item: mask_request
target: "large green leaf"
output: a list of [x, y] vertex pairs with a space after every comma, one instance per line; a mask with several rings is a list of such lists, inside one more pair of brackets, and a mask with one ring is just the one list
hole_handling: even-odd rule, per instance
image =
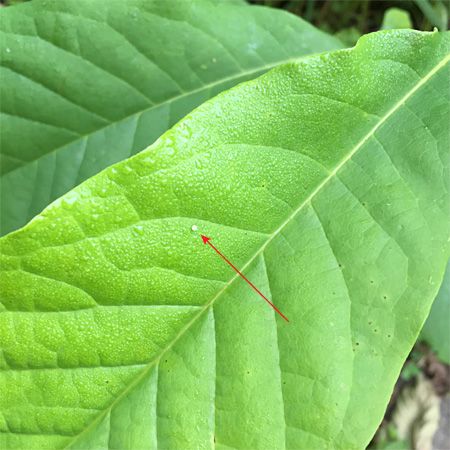
[[60, 0], [51, 2], [35, 0], [27, 4], [2, 10], [0, 30], [1, 48], [0, 58], [1, 164], [1, 196], [0, 226], [2, 234], [21, 227], [52, 201], [98, 171], [143, 149], [183, 116], [205, 100], [241, 81], [253, 78], [280, 63], [303, 55], [342, 47], [338, 40], [328, 36], [300, 19], [283, 12], [226, 1], [148, 0]]
[[[438, 289], [448, 255], [449, 174], [448, 91], [449, 34], [389, 31], [363, 37], [355, 49], [315, 56], [279, 67], [258, 79], [239, 86], [200, 106], [143, 152], [102, 172], [59, 199], [22, 229], [1, 239], [3, 311], [0, 315], [1, 370], [0, 375], [0, 448], [15, 448], [145, 449], [157, 447], [175, 449], [217, 448], [262, 449], [291, 448], [362, 448], [367, 444], [381, 419], [403, 362], [414, 343]], [[203, 245], [194, 224], [215, 243], [291, 320], [286, 324], [209, 247]]]

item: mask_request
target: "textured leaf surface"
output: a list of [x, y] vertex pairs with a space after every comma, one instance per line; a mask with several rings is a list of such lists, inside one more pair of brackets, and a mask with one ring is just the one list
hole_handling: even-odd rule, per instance
[[[312, 57], [276, 69], [254, 81], [243, 84], [202, 105], [144, 151], [105, 170], [55, 202], [22, 229], [2, 238], [2, 312], [0, 316], [1, 371], [0, 376], [0, 448], [57, 448], [65, 446], [82, 449], [211, 448], [267, 449], [286, 448], [364, 448], [382, 417], [394, 383], [436, 295], [448, 256], [449, 173], [448, 90], [449, 35], [390, 30], [362, 38], [355, 49]], [[190, 230], [194, 223], [291, 319], [287, 325]]]
[[450, 326], [449, 322], [450, 316], [450, 262], [447, 266], [446, 272], [438, 294], [434, 302], [429, 315], [421, 333], [421, 338], [427, 342], [436, 353], [441, 360], [450, 365]]
[[242, 81], [253, 78], [280, 63], [296, 57], [342, 47], [337, 40], [326, 35], [300, 19], [283, 12], [226, 1], [148, 0], [79, 0], [43, 1], [36, 0], [25, 5], [2, 9], [0, 27], [1, 151], [1, 198], [0, 225], [2, 234], [21, 227], [52, 201], [98, 171], [143, 149], [192, 109], [217, 93]]

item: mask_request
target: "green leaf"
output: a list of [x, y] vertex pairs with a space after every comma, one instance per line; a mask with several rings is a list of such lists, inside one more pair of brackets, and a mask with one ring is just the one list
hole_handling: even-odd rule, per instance
[[422, 330], [420, 337], [430, 345], [440, 359], [445, 363], [450, 364], [450, 327], [449, 323], [450, 313], [450, 263], [448, 263], [445, 276], [438, 294], [434, 302], [429, 316]]
[[51, 202], [100, 170], [145, 148], [177, 121], [199, 104], [223, 90], [245, 80], [254, 78], [280, 63], [309, 54], [343, 47], [340, 42], [290, 14], [261, 7], [246, 6], [245, 2], [186, 0], [157, 1], [143, 0], [112, 1], [108, 0], [59, 0], [53, 2], [35, 0], [31, 3], [1, 10], [0, 34], [1, 38], [0, 82], [2, 135], [0, 143], [1, 171], [0, 187], [1, 193], [0, 227], [2, 235], [22, 226]]
[[[99, 173], [55, 202], [23, 228], [1, 239], [1, 286], [3, 311], [0, 315], [0, 409], [0, 448], [148, 449], [234, 448], [243, 449], [311, 448], [364, 449], [382, 419], [391, 392], [437, 292], [448, 257], [449, 176], [448, 91], [449, 34], [389, 31], [364, 36], [354, 49], [322, 54], [284, 65], [251, 82], [245, 83], [200, 106], [144, 151]], [[291, 320], [287, 324], [200, 239], [199, 232], [205, 234]]]
[[409, 12], [399, 8], [390, 8], [385, 11], [382, 24], [381, 29], [398, 29], [413, 28]]
[[401, 378], [406, 381], [409, 381], [417, 377], [421, 372], [420, 368], [413, 362], [408, 362], [403, 368], [401, 374]]
[[333, 35], [344, 43], [349, 46], [354, 46], [362, 35], [360, 31], [355, 27], [348, 27], [350, 28], [345, 28], [341, 30]]

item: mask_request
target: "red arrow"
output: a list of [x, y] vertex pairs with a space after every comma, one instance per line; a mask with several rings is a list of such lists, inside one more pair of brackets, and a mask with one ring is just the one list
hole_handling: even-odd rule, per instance
[[263, 294], [262, 294], [260, 290], [237, 269], [210, 241], [212, 239], [204, 235], [201, 235], [202, 240], [205, 245], [208, 244], [227, 264], [231, 266], [231, 268], [247, 282], [270, 306], [285, 320], [289, 322], [288, 318]]

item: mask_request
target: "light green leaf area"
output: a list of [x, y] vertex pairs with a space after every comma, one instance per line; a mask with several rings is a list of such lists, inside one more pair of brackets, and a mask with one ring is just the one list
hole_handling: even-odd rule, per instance
[[386, 10], [384, 14], [381, 29], [394, 29], [413, 28], [410, 16], [408, 11], [398, 8], [393, 7]]
[[[282, 66], [251, 82], [245, 83], [200, 106], [143, 152], [105, 170], [55, 202], [22, 229], [1, 239], [3, 311], [0, 315], [0, 431], [0, 448], [153, 449], [235, 448], [240, 449], [359, 449], [366, 446], [381, 420], [393, 386], [431, 306], [448, 260], [449, 216], [449, 34], [389, 31], [364, 36], [355, 48], [314, 56]], [[214, 243], [291, 321], [285, 322], [200, 239], [199, 232], [211, 237]]]
[[449, 321], [450, 317], [450, 262], [447, 267], [443, 281], [438, 294], [433, 304], [429, 315], [421, 332], [420, 338], [427, 342], [443, 362], [450, 364], [450, 325]]
[[2, 235], [21, 227], [51, 202], [97, 172], [145, 148], [177, 121], [205, 100], [242, 81], [254, 78], [280, 63], [306, 55], [343, 47], [340, 42], [292, 15], [267, 8], [249, 6], [242, 2], [194, 0], [126, 0], [69, 0], [47, 1], [36, 0], [26, 4], [1, 10], [0, 31], [0, 117], [2, 129], [0, 140], [0, 186], [1, 194], [0, 227]]

